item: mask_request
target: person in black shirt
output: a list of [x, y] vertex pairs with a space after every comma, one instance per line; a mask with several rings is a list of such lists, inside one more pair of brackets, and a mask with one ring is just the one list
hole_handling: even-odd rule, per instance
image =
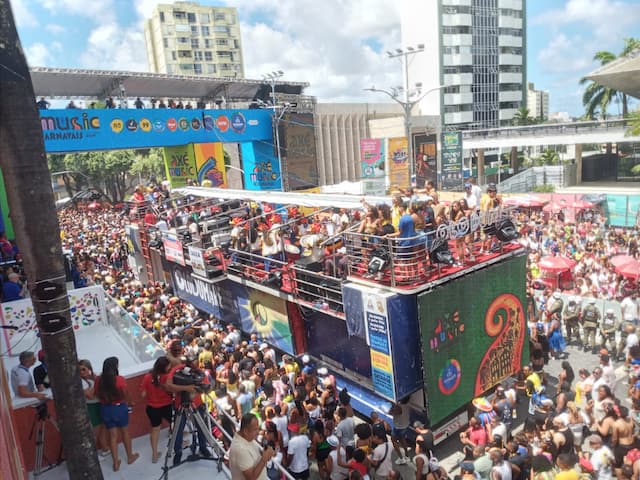
[[136, 101], [134, 103], [134, 107], [135, 105], [136, 109], [143, 109], [144, 107], [144, 102], [139, 98], [141, 97], [137, 97]]
[[48, 374], [48, 369], [45, 360], [45, 355], [44, 350], [40, 350], [38, 354], [38, 359], [41, 363], [36, 367], [33, 372], [34, 382], [37, 390], [41, 392], [50, 387], [49, 379]]
[[36, 104], [39, 109], [49, 109], [50, 105], [50, 101], [49, 103], [44, 97], [41, 97], [40, 99]]

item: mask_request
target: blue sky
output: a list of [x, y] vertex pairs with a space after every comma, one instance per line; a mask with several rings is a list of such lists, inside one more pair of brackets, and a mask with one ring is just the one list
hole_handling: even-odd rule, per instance
[[[399, 14], [396, 0], [238, 0], [212, 1], [202, 0], [203, 4], [226, 4], [238, 7], [240, 20], [247, 78], [260, 78], [262, 73], [277, 70], [285, 70], [285, 79], [310, 82], [308, 93], [317, 96], [320, 102], [344, 101], [371, 102], [371, 96], [361, 89], [373, 85], [395, 85], [400, 83], [401, 72], [396, 63], [385, 58], [383, 51], [400, 46]], [[21, 39], [31, 65], [37, 66], [145, 71], [147, 67], [144, 45], [142, 20], [152, 11], [158, 0], [11, 0]], [[537, 88], [550, 91], [550, 110], [582, 114], [580, 78], [598, 65], [591, 60], [597, 50], [621, 51], [624, 37], [640, 36], [640, 0], [528, 0], [528, 73], [528, 80], [535, 83]], [[617, 113], [615, 105], [610, 113]]]

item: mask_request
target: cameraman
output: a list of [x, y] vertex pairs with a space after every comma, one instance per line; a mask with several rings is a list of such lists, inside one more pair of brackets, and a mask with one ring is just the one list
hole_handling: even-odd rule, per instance
[[[179, 385], [175, 383], [175, 376], [178, 371], [183, 375], [201, 374], [203, 378], [199, 385], [210, 385], [208, 378], [198, 367], [198, 357], [191, 355], [185, 358], [184, 364], [174, 367], [170, 372], [167, 378], [166, 386], [168, 391], [175, 393], [175, 402], [176, 414], [190, 404], [206, 422], [207, 410], [198, 391], [198, 385], [194, 384], [190, 385]], [[174, 425], [174, 451], [173, 466], [181, 464], [183, 445], [183, 438], [184, 430], [187, 418], [184, 414], [179, 425]], [[197, 432], [200, 455], [206, 458], [211, 458], [212, 456], [208, 449], [207, 440], [197, 423], [195, 423]]]

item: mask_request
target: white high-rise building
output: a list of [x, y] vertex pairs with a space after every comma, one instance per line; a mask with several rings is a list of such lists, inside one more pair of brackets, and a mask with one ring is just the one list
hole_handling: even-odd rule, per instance
[[401, 6], [402, 47], [424, 45], [424, 51], [409, 56], [408, 76], [410, 87], [420, 82], [423, 91], [442, 85], [442, 89], [427, 95], [416, 107], [413, 115], [440, 115], [443, 126], [449, 129], [471, 129], [494, 128], [510, 124], [517, 109], [526, 103], [526, 9], [524, 0], [431, 0], [421, 1], [403, 0]]
[[527, 91], [527, 106], [530, 116], [538, 120], [545, 121], [549, 119], [549, 91], [535, 90], [535, 85], [529, 81]]
[[231, 7], [218, 7], [204, 6], [194, 2], [177, 1], [171, 4], [158, 4], [151, 17], [145, 21], [145, 40], [150, 71], [155, 73], [193, 75], [206, 75], [218, 77], [244, 78], [243, 60], [239, 21], [236, 9]]

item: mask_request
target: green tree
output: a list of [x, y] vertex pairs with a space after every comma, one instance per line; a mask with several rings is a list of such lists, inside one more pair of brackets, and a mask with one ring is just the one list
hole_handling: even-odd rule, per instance
[[559, 164], [559, 154], [555, 151], [551, 149], [546, 149], [541, 155], [541, 156], [537, 158], [535, 162], [536, 166], [553, 165]]
[[536, 119], [530, 115], [530, 110], [526, 107], [522, 105], [515, 113], [512, 119], [513, 126], [521, 126], [532, 125], [536, 123]]
[[[588, 119], [602, 118], [606, 118], [608, 108], [613, 101], [617, 100], [621, 103], [623, 116], [628, 115], [628, 99], [626, 94], [599, 84], [596, 82], [586, 78], [582, 78], [579, 83], [586, 86], [582, 99], [585, 110], [585, 114]], [[633, 38], [624, 38], [624, 47], [619, 56], [607, 51], [600, 51], [595, 54], [593, 60], [599, 62], [601, 66], [605, 65], [617, 59], [625, 56], [634, 50], [640, 47], [640, 40]]]
[[164, 157], [161, 148], [152, 148], [147, 150], [137, 150], [134, 163], [133, 164], [130, 173], [133, 180], [137, 179], [140, 184], [142, 179], [147, 180], [152, 178], [159, 179], [164, 177], [165, 171]]
[[640, 109], [639, 109], [628, 115], [629, 124], [625, 133], [628, 136], [640, 136]]
[[35, 95], [28, 67], [18, 35], [9, 0], [0, 0], [0, 90], [2, 97], [0, 104], [0, 164], [5, 180], [5, 186], [17, 241], [25, 258], [24, 266], [40, 336], [40, 341], [47, 357], [47, 366], [55, 404], [57, 421], [65, 453], [69, 479], [103, 479], [94, 442], [94, 436], [89, 418], [79, 372], [75, 338], [71, 318], [69, 300], [66, 289], [62, 251], [58, 223], [38, 110], [34, 102]]

